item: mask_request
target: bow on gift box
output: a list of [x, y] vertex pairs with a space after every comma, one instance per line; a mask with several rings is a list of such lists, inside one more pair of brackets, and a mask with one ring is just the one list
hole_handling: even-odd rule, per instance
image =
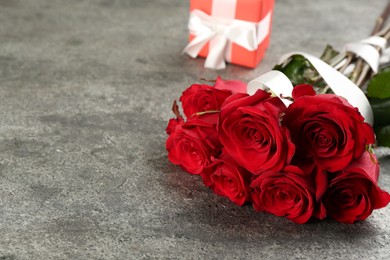
[[229, 43], [234, 43], [250, 51], [256, 50], [258, 46], [265, 38], [268, 34], [271, 20], [271, 11], [266, 15], [263, 20], [258, 23], [249, 22], [241, 20], [218, 17], [211, 16], [199, 10], [192, 10], [188, 26], [191, 33], [196, 36], [186, 47], [183, 51], [193, 58], [196, 58], [205, 45], [210, 42], [211, 47], [205, 63], [205, 68], [218, 69], [223, 69], [226, 67], [225, 60], [230, 61], [229, 52], [226, 51]]

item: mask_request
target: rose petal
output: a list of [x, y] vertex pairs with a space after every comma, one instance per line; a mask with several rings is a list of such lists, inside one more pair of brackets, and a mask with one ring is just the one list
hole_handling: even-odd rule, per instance
[[233, 95], [235, 93], [247, 93], [247, 83], [237, 80], [221, 80], [223, 79], [219, 76], [218, 76], [215, 83], [214, 87], [217, 89], [224, 90], [228, 90], [232, 91]]
[[293, 99], [295, 100], [303, 96], [309, 95], [307, 96], [312, 96], [316, 95], [316, 93], [312, 86], [308, 84], [299, 84], [301, 85], [297, 85], [293, 88], [292, 95]]

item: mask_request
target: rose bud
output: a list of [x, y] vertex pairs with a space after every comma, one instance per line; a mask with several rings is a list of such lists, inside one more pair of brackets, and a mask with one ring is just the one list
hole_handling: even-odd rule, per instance
[[387, 192], [383, 191], [378, 187], [379, 165], [374, 155], [366, 151], [359, 159], [354, 161], [344, 170], [328, 175], [330, 176], [329, 187], [323, 198], [323, 203], [327, 211], [327, 215], [339, 222], [348, 223], [352, 223], [363, 220], [370, 216], [373, 210], [385, 207], [390, 201], [390, 196]]
[[211, 111], [216, 111], [220, 110], [221, 106], [227, 97], [231, 96], [232, 92], [229, 90], [225, 90], [217, 89], [213, 86], [197, 84], [193, 84], [182, 93], [180, 100], [182, 103], [183, 111], [186, 117], [189, 118], [195, 114], [200, 112]]
[[280, 172], [264, 172], [251, 182], [251, 186], [252, 190], [251, 195], [254, 208], [258, 211], [264, 211], [279, 216], [283, 216], [296, 223], [302, 224], [307, 222], [312, 217], [315, 206], [315, 192], [312, 186], [301, 169], [295, 166], [288, 165]]
[[308, 157], [308, 160], [313, 159], [317, 166], [331, 172], [342, 170], [355, 159], [359, 158], [365, 150], [366, 145], [375, 143], [374, 131], [370, 125], [364, 122], [364, 119], [357, 109], [351, 106], [344, 98], [331, 94], [325, 94], [315, 95], [307, 89], [308, 85], [302, 85], [303, 89], [301, 92], [301, 86], [295, 86], [293, 94], [294, 102], [288, 107], [283, 118], [282, 124], [288, 128], [292, 139], [297, 148], [297, 154]]
[[204, 168], [211, 162], [210, 160], [212, 156], [218, 156], [221, 152], [221, 145], [218, 139], [218, 133], [216, 127], [218, 116], [218, 114], [207, 114], [202, 116], [197, 116], [190, 118], [186, 123], [180, 123], [180, 120], [171, 119], [168, 125], [167, 130], [170, 134], [166, 142], [166, 148], [168, 152], [168, 159], [173, 163], [180, 166], [190, 173], [195, 174], [200, 174]]
[[277, 98], [270, 98], [270, 94], [259, 89], [253, 96], [237, 93], [228, 98], [221, 108], [219, 123], [220, 140], [229, 154], [243, 167], [254, 174], [259, 174], [265, 171], [278, 171], [291, 161], [295, 149], [288, 132], [287, 128], [280, 125], [280, 116], [284, 112], [285, 108], [284, 104]]
[[249, 182], [251, 174], [243, 168], [238, 165], [231, 156], [223, 153], [219, 158], [215, 159], [211, 164], [207, 166], [201, 174], [205, 185], [209, 187], [217, 194], [228, 198], [235, 203], [240, 206], [244, 204], [248, 200], [249, 196]]

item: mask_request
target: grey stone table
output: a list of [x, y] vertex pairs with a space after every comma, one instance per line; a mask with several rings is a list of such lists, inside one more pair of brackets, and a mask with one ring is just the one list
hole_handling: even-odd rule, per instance
[[[171, 103], [186, 87], [201, 77], [215, 78], [218, 72], [203, 69], [203, 59], [193, 60], [180, 54], [187, 41], [188, 1], [178, 0], [0, 0], [0, 259], [138, 259], [142, 258], [313, 259], [390, 259], [390, 207], [375, 212], [367, 221], [351, 225], [339, 224], [331, 220], [300, 225], [294, 224], [285, 219], [255, 212], [249, 207], [237, 207], [227, 200], [216, 196], [202, 185], [200, 178], [188, 175], [166, 160], [164, 127], [171, 116]], [[249, 80], [270, 69], [284, 52], [302, 50], [319, 55], [327, 42], [340, 49], [345, 42], [357, 40], [368, 35], [375, 19], [387, 1], [347, 0], [343, 1], [277, 0], [271, 45], [261, 65], [253, 70], [231, 65], [219, 74], [226, 78]], [[380, 157], [382, 168], [380, 183], [385, 190], [390, 190], [390, 160], [385, 149]]]

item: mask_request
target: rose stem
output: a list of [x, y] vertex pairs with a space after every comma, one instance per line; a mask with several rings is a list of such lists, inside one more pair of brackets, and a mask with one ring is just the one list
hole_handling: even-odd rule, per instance
[[[352, 73], [351, 80], [356, 83], [358, 87], [362, 88], [369, 75], [372, 74], [372, 73], [368, 64], [364, 62], [364, 60], [359, 57], [358, 57], [354, 71]], [[390, 0], [389, 2], [385, 8], [382, 13], [376, 20], [376, 22], [373, 30], [371, 34], [372, 35], [374, 35], [378, 33], [382, 28], [385, 22], [388, 18], [390, 14]], [[381, 36], [385, 38], [388, 41], [390, 37], [389, 30], [387, 30]], [[378, 47], [376, 47], [377, 50], [380, 51], [382, 50]]]
[[346, 68], [350, 65], [353, 59], [353, 55], [350, 53], [346, 53], [346, 56], [345, 56], [347, 59], [345, 63], [339, 70], [342, 74], [344, 72]]
[[386, 6], [381, 15], [377, 18], [376, 23], [372, 31], [371, 35], [374, 35], [380, 31], [383, 26], [384, 23], [387, 19], [390, 13], [390, 0], [387, 6]]

